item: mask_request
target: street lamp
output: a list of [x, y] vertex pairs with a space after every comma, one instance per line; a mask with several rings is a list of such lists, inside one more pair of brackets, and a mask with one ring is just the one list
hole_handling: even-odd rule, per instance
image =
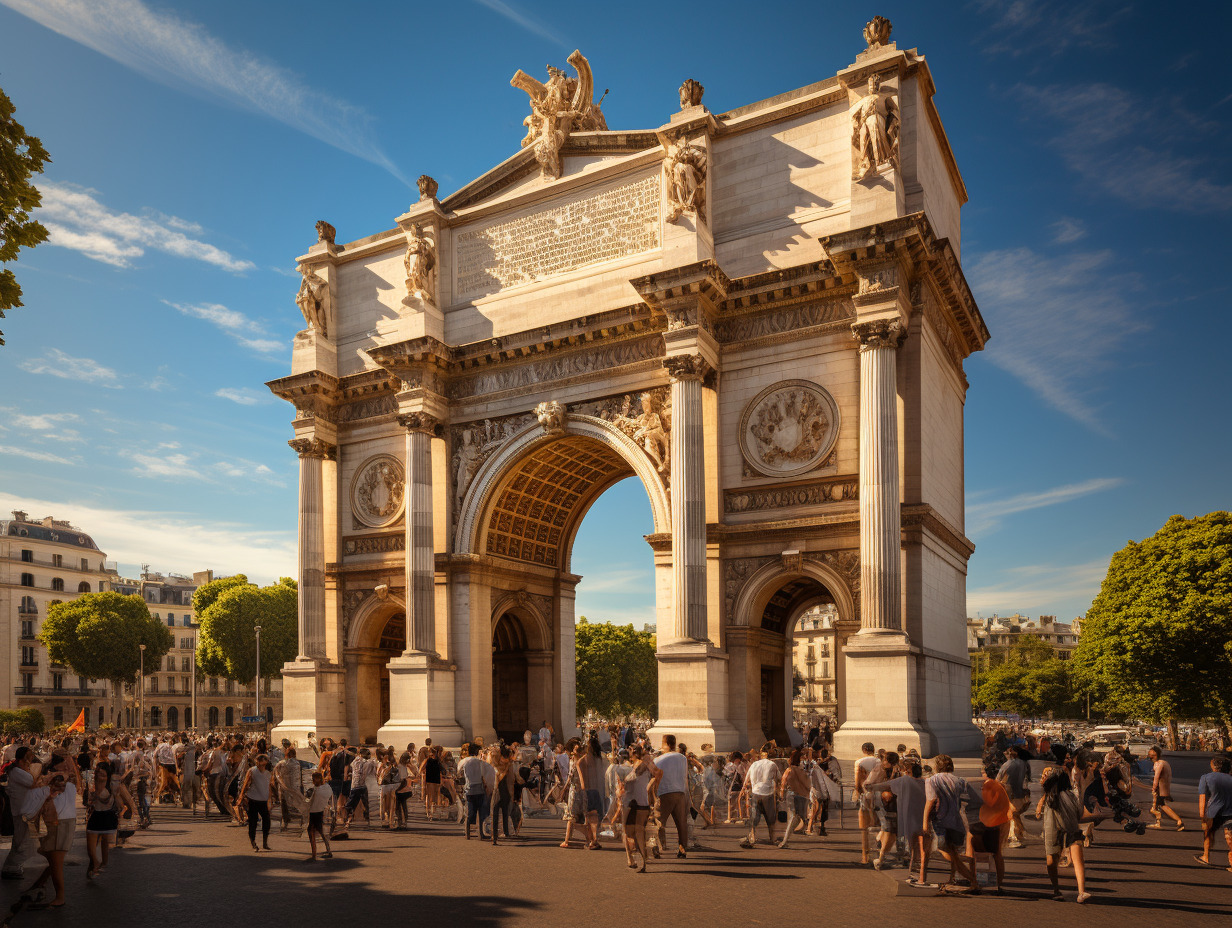
[[145, 644], [139, 644], [140, 660], [139, 688], [139, 708], [140, 714], [139, 731], [141, 736], [144, 736], [144, 721], [145, 717], [144, 708], [144, 655], [146, 648]]
[[261, 716], [260, 694], [260, 639], [261, 625], [254, 626], [256, 642], [256, 655], [255, 705], [256, 715]]

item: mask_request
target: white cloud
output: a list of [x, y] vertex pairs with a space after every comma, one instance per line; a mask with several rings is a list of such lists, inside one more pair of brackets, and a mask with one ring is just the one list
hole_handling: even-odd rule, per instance
[[107, 367], [92, 359], [73, 357], [56, 348], [49, 348], [43, 357], [26, 359], [20, 362], [18, 366], [26, 372], [38, 374], [47, 374], [64, 379], [89, 382], [108, 388], [119, 389], [118, 374], [114, 369]]
[[[376, 142], [371, 131], [372, 118], [361, 108], [307, 86], [298, 75], [243, 49], [231, 48], [199, 25], [162, 10], [153, 10], [138, 0], [0, 0], [5, 5], [63, 36], [84, 45], [152, 79], [174, 87], [193, 90], [274, 119], [334, 147], [382, 167], [405, 182], [404, 178]], [[333, 75], [336, 71], [326, 68], [322, 73]]]
[[217, 397], [229, 400], [238, 404], [247, 406], [251, 406], [259, 404], [263, 397], [255, 391], [248, 388], [220, 388], [213, 393]]
[[50, 431], [59, 429], [62, 423], [67, 422], [78, 421], [79, 417], [73, 413], [55, 413], [35, 415], [26, 415], [18, 413], [9, 421], [13, 424], [34, 431]]
[[262, 354], [275, 354], [286, 349], [286, 345], [281, 341], [270, 338], [261, 324], [249, 318], [243, 313], [215, 303], [185, 304], [162, 300], [165, 304], [188, 316], [206, 321], [214, 325], [232, 337], [243, 346]]
[[142, 477], [215, 484], [238, 480], [282, 487], [286, 485], [271, 468], [264, 464], [243, 459], [225, 460], [209, 460], [210, 456], [191, 450], [181, 450], [177, 442], [164, 442], [151, 449], [123, 451], [122, 455], [133, 462], [132, 472]]
[[1077, 241], [1086, 236], [1087, 232], [1085, 226], [1080, 220], [1070, 217], [1063, 217], [1051, 225], [1054, 234], [1053, 241], [1058, 244], [1068, 244]]
[[558, 45], [566, 45], [565, 40], [542, 23], [501, 0], [475, 0], [480, 4], [530, 32]]
[[1042, 57], [1046, 55], [1057, 55], [1073, 47], [1112, 47], [1114, 31], [1109, 27], [1130, 9], [1116, 0], [1095, 0], [1080, 4], [1062, 0], [977, 0], [974, 5], [978, 11], [995, 17], [981, 43], [985, 54]]
[[1040, 491], [1019, 493], [1002, 499], [987, 499], [985, 494], [973, 494], [966, 508], [967, 531], [972, 536], [989, 533], [1000, 525], [1001, 519], [1013, 514], [1065, 503], [1078, 498], [1111, 489], [1123, 485], [1125, 480], [1115, 478], [1097, 478], [1078, 483], [1055, 487]]
[[1003, 614], [1024, 613], [1069, 615], [1063, 609], [1066, 605], [1077, 614], [1083, 614], [1097, 593], [1106, 574], [1110, 557], [1086, 563], [1061, 565], [1050, 564], [1028, 565], [1007, 570], [1001, 582], [967, 590], [967, 615], [998, 613]]
[[190, 455], [182, 453], [163, 454], [136, 452], [128, 452], [127, 456], [131, 458], [136, 466], [132, 470], [140, 476], [176, 479], [206, 480], [205, 475], [191, 463]]
[[141, 216], [111, 210], [100, 202], [95, 191], [68, 184], [44, 182], [39, 185], [43, 202], [36, 215], [48, 229], [50, 244], [78, 251], [90, 258], [117, 267], [131, 267], [133, 259], [141, 257], [147, 248], [177, 256], [197, 260], [236, 273], [254, 269], [253, 262], [237, 258], [220, 248], [184, 234], [182, 228], [199, 229], [195, 224], [158, 214]]
[[81, 463], [80, 459], [33, 449], [0, 444], [0, 454], [22, 457], [39, 462], [60, 464], [75, 466]]
[[1112, 434], [1094, 402], [1094, 395], [1124, 342], [1147, 327], [1132, 312], [1123, 294], [1139, 285], [1134, 276], [1118, 272], [1112, 265], [1112, 252], [1069, 252], [1055, 258], [1027, 248], [988, 252], [975, 258], [967, 274], [994, 336], [986, 351], [989, 359], [1024, 382], [1050, 405], [1102, 435]]
[[0, 497], [0, 511], [19, 509], [35, 513], [49, 513], [68, 520], [90, 535], [108, 558], [130, 566], [156, 561], [166, 569], [188, 574], [198, 570], [213, 569], [218, 574], [246, 573], [254, 582], [269, 583], [281, 576], [294, 576], [296, 569], [296, 540], [293, 526], [286, 530], [270, 530], [247, 524], [217, 520], [201, 520], [176, 512], [149, 512], [107, 508], [93, 503], [76, 501], [53, 501], [14, 497]]

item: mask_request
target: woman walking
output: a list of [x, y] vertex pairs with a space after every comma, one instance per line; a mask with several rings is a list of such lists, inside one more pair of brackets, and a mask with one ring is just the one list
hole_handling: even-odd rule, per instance
[[[96, 767], [91, 799], [87, 806], [88, 814], [86, 825], [87, 850], [90, 861], [86, 876], [92, 879], [107, 866], [109, 851], [115, 840], [119, 823], [119, 800], [116, 788], [113, 784], [110, 764], [101, 764]], [[101, 847], [101, 858], [96, 858], [96, 849]]]
[[[632, 769], [618, 784], [618, 793], [623, 808], [627, 810], [625, 816], [624, 838], [628, 867], [642, 873], [646, 871], [649, 854], [646, 843], [646, 825], [650, 812], [648, 789], [651, 779], [650, 767], [644, 757], [644, 751], [640, 745], [633, 745], [629, 750]], [[635, 849], [641, 856], [641, 866], [637, 865], [633, 856]]]
[[[255, 852], [271, 850], [268, 841], [271, 826], [270, 805], [271, 793], [276, 793], [276, 786], [271, 775], [268, 756], [263, 753], [256, 757], [256, 765], [248, 769], [239, 793], [238, 804], [242, 806], [247, 798], [248, 829], [251, 846]], [[262, 836], [262, 849], [256, 843], [257, 817], [261, 820]]]
[[440, 794], [442, 774], [442, 766], [439, 747], [432, 747], [429, 751], [421, 767], [421, 775], [423, 779], [423, 797], [427, 821], [434, 821], [436, 808], [440, 801]]
[[1044, 840], [1047, 870], [1052, 886], [1052, 899], [1062, 899], [1059, 883], [1058, 865], [1061, 854], [1068, 849], [1078, 888], [1077, 902], [1084, 905], [1090, 898], [1085, 882], [1084, 837], [1082, 831], [1083, 822], [1097, 823], [1108, 816], [1085, 809], [1073, 789], [1073, 785], [1067, 772], [1049, 767], [1044, 770], [1040, 780], [1044, 795], [1043, 802]]
[[325, 847], [325, 852], [320, 856], [326, 860], [333, 857], [328, 838], [324, 826], [325, 814], [331, 809], [334, 799], [332, 789], [325, 781], [322, 773], [319, 769], [312, 774], [313, 786], [307, 799], [308, 831], [311, 853], [308, 861], [315, 861], [317, 857], [317, 841], [319, 836]]

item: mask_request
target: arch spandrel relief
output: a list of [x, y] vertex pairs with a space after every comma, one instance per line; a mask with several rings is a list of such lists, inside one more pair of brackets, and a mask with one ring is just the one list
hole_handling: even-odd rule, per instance
[[837, 404], [829, 392], [819, 385], [804, 379], [777, 382], [759, 393], [745, 409], [740, 425], [740, 447], [745, 462], [754, 473], [770, 477], [796, 477], [822, 467], [833, 450], [839, 433], [840, 415]]

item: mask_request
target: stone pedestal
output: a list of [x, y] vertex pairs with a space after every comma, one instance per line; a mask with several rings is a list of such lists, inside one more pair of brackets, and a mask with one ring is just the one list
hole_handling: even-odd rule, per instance
[[728, 751], [748, 747], [739, 743], [738, 733], [728, 720], [728, 655], [705, 641], [679, 641], [659, 647], [657, 654], [659, 677], [659, 719], [649, 733], [652, 744], [657, 745], [662, 735], [671, 733], [697, 753], [703, 743], [712, 743], [717, 751]]
[[455, 667], [432, 655], [421, 653], [408, 653], [389, 661], [391, 719], [376, 733], [379, 742], [401, 748], [412, 741], [421, 746], [428, 737], [436, 744], [451, 748], [459, 747], [465, 739], [454, 717]]
[[322, 661], [298, 660], [284, 664], [282, 670], [283, 692], [283, 720], [272, 730], [272, 737], [275, 741], [286, 738], [302, 747], [307, 745], [307, 735], [314, 732], [318, 743], [322, 737], [345, 738], [351, 735], [346, 717], [346, 674], [344, 668]]
[[904, 634], [854, 635], [848, 639], [844, 652], [845, 668], [845, 718], [834, 738], [834, 752], [842, 759], [858, 758], [862, 743], [871, 742], [878, 748], [895, 749], [900, 743], [917, 748], [925, 758], [937, 753], [937, 741], [926, 728], [914, 721], [918, 716], [916, 666], [917, 657]]

